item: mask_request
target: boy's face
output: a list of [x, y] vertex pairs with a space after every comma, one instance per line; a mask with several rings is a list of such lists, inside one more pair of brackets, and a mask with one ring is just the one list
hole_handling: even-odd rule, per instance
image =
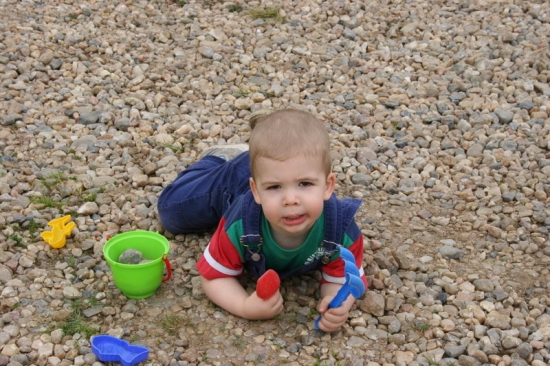
[[297, 156], [283, 161], [260, 157], [256, 160], [255, 177], [250, 179], [251, 188], [256, 202], [262, 206], [263, 213], [269, 222], [275, 238], [278, 239], [294, 237], [307, 234], [315, 222], [320, 216], [323, 210], [324, 201], [329, 199], [334, 190], [335, 182], [335, 175], [331, 173], [327, 175], [323, 165], [321, 159], [302, 156]]

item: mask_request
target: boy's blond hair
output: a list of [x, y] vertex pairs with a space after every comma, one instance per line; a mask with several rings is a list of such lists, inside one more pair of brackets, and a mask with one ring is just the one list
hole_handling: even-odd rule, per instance
[[250, 122], [252, 131], [249, 142], [251, 174], [254, 178], [254, 169], [256, 161], [260, 157], [281, 161], [297, 156], [315, 157], [322, 160], [327, 176], [331, 171], [330, 139], [324, 124], [310, 113], [294, 109], [284, 109], [265, 115], [258, 115], [252, 118]]

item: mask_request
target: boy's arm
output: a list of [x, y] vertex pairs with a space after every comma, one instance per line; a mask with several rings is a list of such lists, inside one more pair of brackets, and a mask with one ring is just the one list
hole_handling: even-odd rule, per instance
[[255, 292], [249, 295], [236, 278], [243, 272], [242, 258], [225, 230], [225, 219], [222, 219], [207, 248], [197, 263], [197, 268], [201, 276], [201, 284], [206, 295], [210, 300], [230, 313], [247, 319], [254, 320], [273, 318], [283, 310], [283, 300], [279, 291], [267, 300], [260, 299]]
[[[322, 315], [318, 325], [320, 329], [326, 332], [332, 332], [338, 330], [347, 320], [349, 316], [349, 311], [355, 303], [355, 298], [351, 295], [344, 301], [340, 307], [328, 309], [329, 304], [342, 286], [339, 282], [343, 280], [344, 275], [344, 265], [343, 260], [339, 258], [322, 267], [323, 277], [321, 285], [321, 300], [318, 305], [317, 309]], [[367, 280], [362, 267], [363, 249], [363, 236], [359, 235], [356, 239], [347, 249], [351, 251], [355, 258], [357, 266], [361, 275], [361, 278], [367, 288]]]
[[317, 309], [322, 316], [318, 324], [319, 328], [320, 329], [326, 332], [332, 332], [338, 330], [347, 320], [349, 316], [349, 311], [355, 302], [355, 298], [351, 295], [344, 301], [340, 307], [328, 309], [328, 306], [330, 302], [334, 297], [342, 286], [343, 285], [332, 283], [321, 284], [321, 300], [318, 305]]
[[[343, 283], [344, 279], [344, 264], [343, 259], [339, 258], [335, 260], [322, 267], [322, 278], [321, 283]], [[363, 258], [363, 249], [364, 245], [363, 236], [359, 235], [353, 243], [347, 248], [353, 255], [355, 259], [356, 263], [355, 263], [360, 272], [361, 278], [365, 285], [365, 288], [368, 288], [368, 283], [364, 271], [362, 264]]]
[[257, 296], [256, 291], [249, 295], [236, 278], [230, 277], [225, 277], [209, 280], [201, 276], [201, 282], [204, 292], [210, 300], [227, 311], [242, 318], [253, 320], [268, 319], [272, 318], [279, 314], [283, 309], [283, 299], [279, 291], [265, 301]]

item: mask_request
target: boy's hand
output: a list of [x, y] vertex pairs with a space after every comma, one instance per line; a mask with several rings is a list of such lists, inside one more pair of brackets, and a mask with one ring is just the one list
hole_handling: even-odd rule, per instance
[[284, 308], [283, 303], [283, 299], [281, 293], [277, 289], [277, 292], [267, 299], [263, 299], [258, 296], [256, 291], [254, 292], [244, 300], [243, 306], [243, 310], [245, 313], [245, 318], [258, 320], [263, 319], [269, 319], [273, 318], [279, 314]]
[[322, 299], [318, 305], [317, 309], [322, 316], [318, 324], [319, 328], [325, 332], [333, 332], [337, 330], [346, 322], [349, 317], [349, 310], [347, 304], [343, 304], [342, 306], [335, 308], [328, 309], [328, 306], [333, 297], [334, 296], [327, 296]]
[[240, 317], [252, 320], [269, 319], [274, 317], [280, 313], [283, 309], [283, 299], [279, 290], [267, 300], [260, 299], [254, 291], [250, 296], [236, 278], [230, 277], [209, 280], [201, 276], [201, 281], [202, 287], [206, 295], [216, 304], [231, 313]]

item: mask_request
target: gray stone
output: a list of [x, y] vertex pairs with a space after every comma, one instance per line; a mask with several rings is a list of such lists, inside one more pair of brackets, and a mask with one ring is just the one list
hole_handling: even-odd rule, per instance
[[451, 258], [449, 259], [461, 260], [465, 254], [464, 251], [460, 250], [460, 249], [448, 246], [443, 246], [439, 249], [439, 253], [444, 257]]

